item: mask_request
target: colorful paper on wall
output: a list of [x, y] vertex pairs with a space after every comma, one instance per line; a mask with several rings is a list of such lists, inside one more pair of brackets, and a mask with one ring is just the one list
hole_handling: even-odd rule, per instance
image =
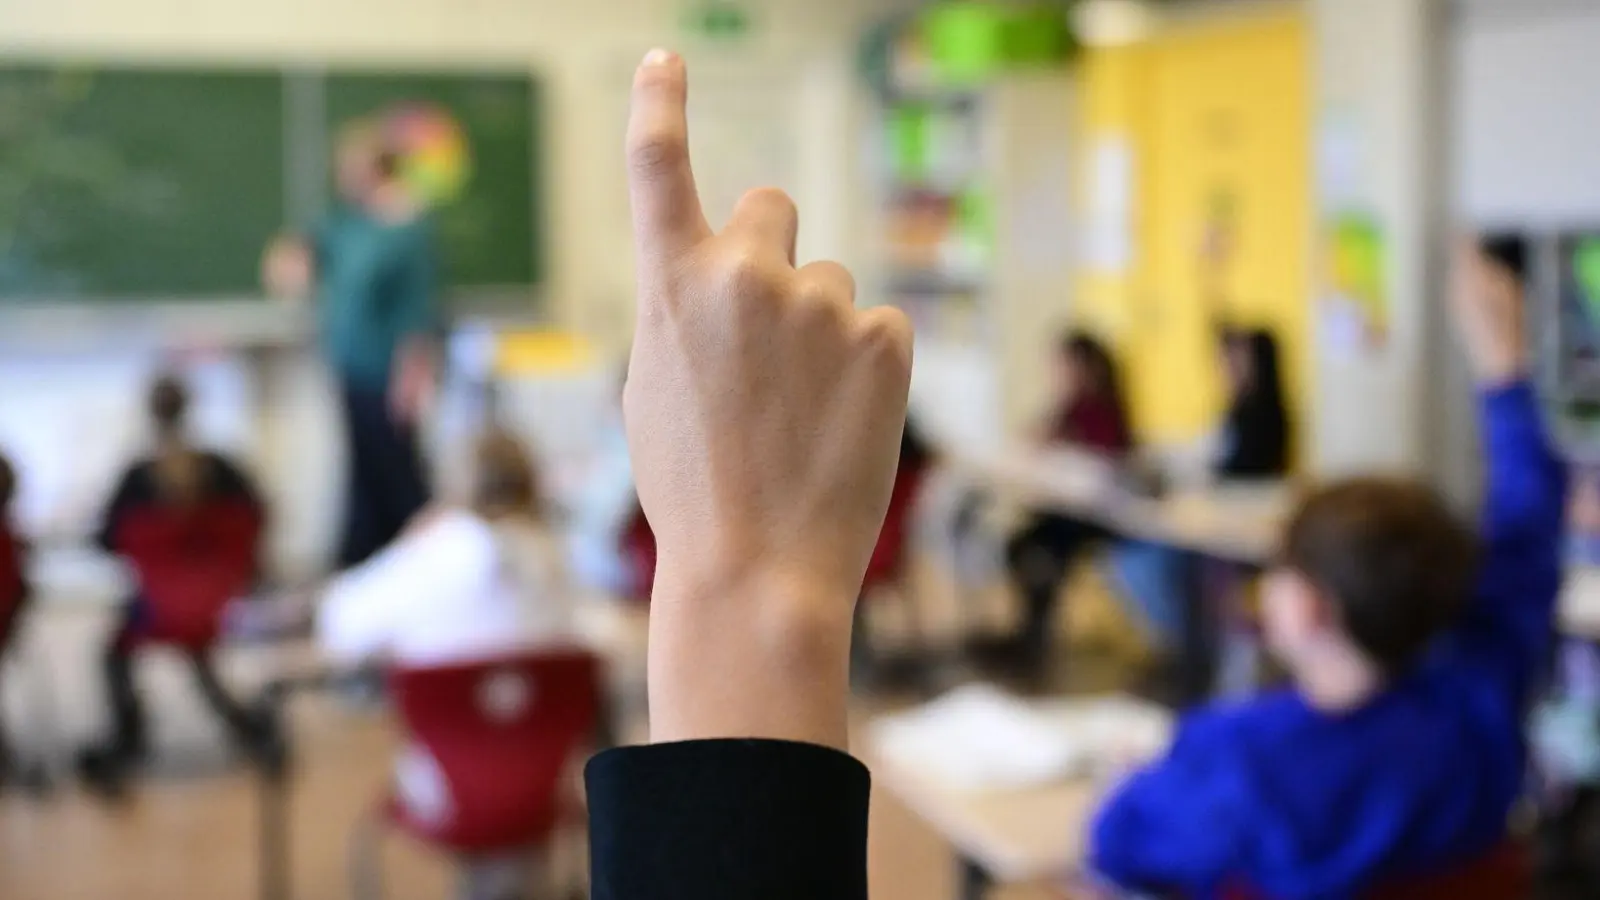
[[389, 113], [383, 126], [389, 140], [401, 155], [401, 178], [412, 193], [424, 206], [433, 207], [443, 205], [455, 200], [466, 186], [471, 174], [471, 157], [466, 136], [459, 123], [444, 109], [428, 104], [413, 103], [400, 106]]
[[1346, 349], [1374, 351], [1387, 347], [1391, 323], [1391, 305], [1388, 290], [1389, 253], [1386, 234], [1374, 215], [1364, 213], [1342, 213], [1331, 218], [1324, 227], [1323, 242], [1325, 289], [1323, 299], [1323, 324], [1329, 329], [1323, 339], [1341, 349], [1351, 343], [1361, 345]]

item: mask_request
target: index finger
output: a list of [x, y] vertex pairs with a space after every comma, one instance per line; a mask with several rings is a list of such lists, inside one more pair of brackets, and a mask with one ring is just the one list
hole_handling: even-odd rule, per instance
[[687, 77], [682, 58], [663, 50], [652, 50], [640, 65], [633, 84], [627, 144], [635, 236], [642, 258], [655, 258], [695, 244], [711, 234], [700, 205], [689, 156], [687, 116]]

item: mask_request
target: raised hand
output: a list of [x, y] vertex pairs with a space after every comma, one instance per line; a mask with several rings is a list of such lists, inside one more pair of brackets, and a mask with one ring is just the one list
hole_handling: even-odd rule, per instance
[[311, 293], [315, 276], [315, 265], [311, 251], [303, 239], [290, 235], [283, 235], [274, 239], [264, 252], [261, 265], [261, 280], [267, 293], [274, 298], [288, 300], [305, 300]]
[[1457, 328], [1477, 379], [1484, 384], [1503, 384], [1525, 374], [1527, 359], [1525, 328], [1524, 292], [1516, 274], [1484, 253], [1476, 241], [1467, 239], [1458, 243], [1452, 266], [1450, 292]]
[[637, 71], [628, 136], [628, 159], [638, 266], [638, 322], [623, 405], [640, 500], [657, 538], [659, 556], [652, 610], [649, 676], [653, 740], [722, 737], [781, 738], [844, 747], [850, 615], [889, 499], [906, 410], [913, 344], [909, 322], [897, 309], [855, 310], [853, 278], [837, 263], [795, 266], [797, 209], [782, 191], [761, 188], [745, 195], [722, 232], [713, 232], [701, 212], [688, 152], [685, 68], [677, 56], [654, 50]]

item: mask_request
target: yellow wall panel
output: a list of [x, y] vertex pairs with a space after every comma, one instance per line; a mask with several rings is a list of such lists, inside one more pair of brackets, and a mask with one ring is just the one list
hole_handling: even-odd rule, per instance
[[1140, 47], [1092, 52], [1085, 68], [1085, 135], [1123, 134], [1131, 142], [1137, 162], [1138, 251], [1126, 276], [1085, 275], [1079, 293], [1087, 321], [1112, 324], [1126, 363], [1136, 421], [1145, 439], [1168, 442], [1194, 437], [1212, 426], [1222, 406], [1212, 323], [1219, 321], [1273, 328], [1283, 346], [1291, 403], [1308, 396], [1304, 376], [1309, 330], [1308, 270], [1311, 205], [1308, 33], [1302, 14], [1296, 11], [1187, 26], [1164, 33]]

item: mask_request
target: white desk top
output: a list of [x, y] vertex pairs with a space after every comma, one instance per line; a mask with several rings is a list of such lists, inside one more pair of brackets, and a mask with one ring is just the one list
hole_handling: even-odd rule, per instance
[[[623, 686], [643, 683], [645, 669], [648, 628], [648, 609], [639, 605], [596, 600], [584, 603], [577, 609], [577, 627], [580, 641], [594, 651], [603, 661], [613, 684]], [[247, 645], [243, 649], [271, 679], [299, 680], [323, 675], [336, 668], [311, 638]]]
[[1600, 641], [1600, 566], [1590, 565], [1574, 565], [1568, 568], [1560, 606], [1560, 630], [1569, 636]]
[[[993, 454], [957, 457], [955, 469], [964, 476], [1015, 495], [1020, 501], [1085, 516], [1130, 537], [1158, 541], [1223, 559], [1255, 565], [1269, 564], [1275, 551], [1277, 536], [1293, 509], [1293, 494], [1287, 485], [1223, 486], [1175, 492], [1159, 499], [1128, 497], [1114, 490], [1109, 469], [1103, 462], [1077, 454], [1026, 449], [1014, 449]], [[1600, 640], [1600, 565], [1571, 566], [1560, 604], [1560, 629], [1569, 636]]]
[[[1041, 881], [1070, 873], [1081, 860], [1089, 821], [1104, 787], [1093, 779], [1080, 777], [1022, 789], [972, 792], [958, 789], [932, 775], [889, 760], [875, 750], [867, 755], [875, 780], [936, 829], [962, 856], [981, 865], [993, 878], [1006, 883]], [[1033, 707], [1066, 732], [1086, 727], [1086, 718], [1104, 697], [1042, 701]]]
[[1176, 491], [1158, 499], [1133, 496], [1114, 487], [1111, 469], [1104, 461], [1073, 452], [1015, 448], [1000, 453], [957, 457], [954, 468], [967, 477], [1015, 495], [1021, 501], [1087, 517], [1128, 536], [1158, 541], [1220, 558], [1256, 565], [1268, 562], [1275, 551], [1277, 535], [1292, 510], [1293, 494], [1287, 484], [1227, 485]]

